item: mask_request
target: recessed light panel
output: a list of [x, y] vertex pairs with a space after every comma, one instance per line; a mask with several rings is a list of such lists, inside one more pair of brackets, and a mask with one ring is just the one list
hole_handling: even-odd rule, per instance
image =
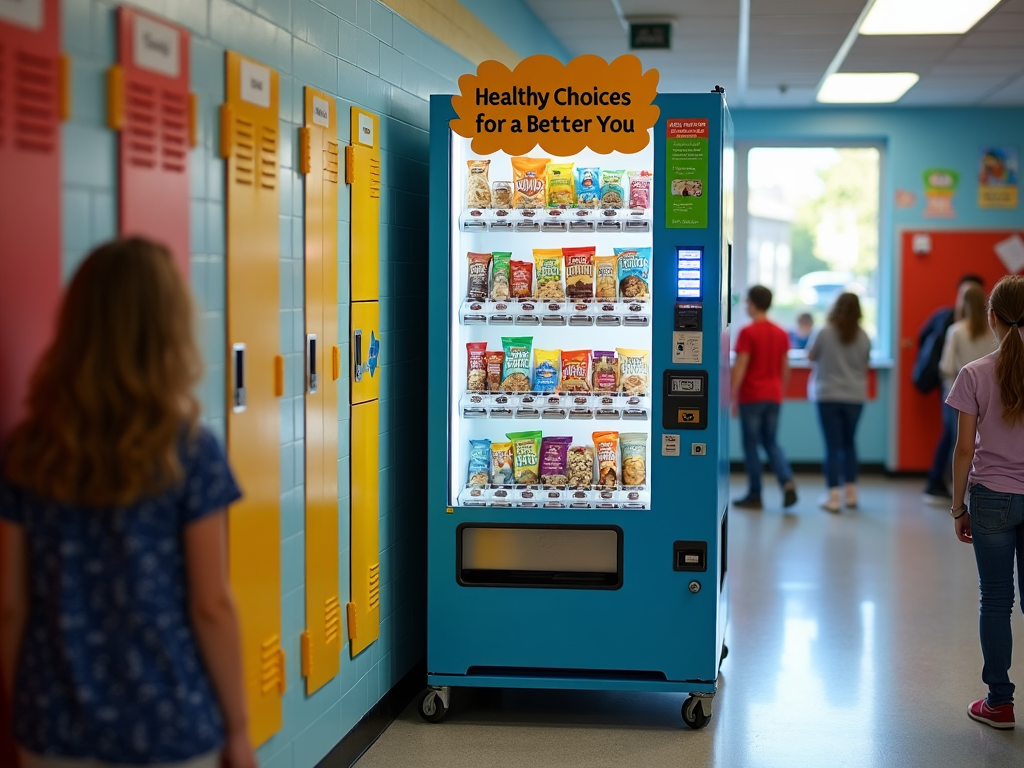
[[919, 77], [916, 73], [898, 72], [894, 73], [836, 73], [828, 77], [817, 94], [817, 101], [825, 103], [889, 103], [897, 101], [911, 87], [918, 81]]
[[1001, 0], [877, 0], [858, 29], [861, 35], [914, 35], [937, 34], [962, 34], [968, 31]]

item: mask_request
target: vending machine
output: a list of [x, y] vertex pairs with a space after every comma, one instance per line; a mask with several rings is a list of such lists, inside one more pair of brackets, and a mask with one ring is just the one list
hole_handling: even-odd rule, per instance
[[418, 702], [422, 718], [438, 723], [448, 711], [451, 687], [508, 687], [683, 692], [683, 722], [696, 729], [709, 722], [722, 658], [727, 614], [729, 347], [732, 199], [731, 121], [722, 89], [702, 94], [657, 94], [658, 116], [645, 147], [632, 153], [585, 148], [571, 156], [555, 156], [538, 146], [516, 157], [499, 150], [482, 156], [449, 126], [457, 116], [450, 95], [431, 98], [428, 462], [428, 687]]

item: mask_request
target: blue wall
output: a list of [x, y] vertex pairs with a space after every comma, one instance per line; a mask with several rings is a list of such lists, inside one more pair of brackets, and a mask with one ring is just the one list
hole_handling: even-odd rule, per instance
[[[889, 343], [889, 355], [897, 346], [895, 321], [899, 313], [895, 291], [899, 267], [898, 237], [900, 230], [911, 227], [951, 227], [969, 229], [1024, 228], [1024, 208], [1007, 211], [978, 209], [977, 202], [979, 153], [983, 146], [1013, 145], [1024, 151], [1024, 108], [899, 109], [895, 108], [821, 108], [794, 110], [737, 110], [733, 112], [736, 142], [786, 142], [859, 141], [881, 143], [885, 148], [880, 211], [881, 306], [890, 307], [889, 320], [879, 329]], [[889, 463], [889, 434], [891, 397], [895, 395], [892, 377], [900, 374], [893, 369], [879, 372], [879, 400], [867, 405], [858, 433], [858, 448], [862, 462]], [[814, 405], [805, 401], [789, 401], [784, 405], [779, 437], [791, 461], [820, 462], [823, 452]], [[958, 170], [961, 179], [954, 199], [955, 219], [924, 219], [923, 171], [937, 167]], [[912, 191], [918, 197], [916, 206], [895, 210], [893, 203], [896, 189]], [[742, 458], [738, 427], [733, 423], [731, 453], [734, 461]]]

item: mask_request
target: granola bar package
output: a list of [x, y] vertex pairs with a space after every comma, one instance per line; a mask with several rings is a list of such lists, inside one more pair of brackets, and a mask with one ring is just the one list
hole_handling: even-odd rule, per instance
[[550, 158], [518, 157], [511, 158], [514, 186], [513, 207], [519, 209], [544, 208], [546, 203], [546, 169]]
[[573, 488], [586, 487], [592, 485], [594, 481], [594, 462], [595, 458], [593, 446], [571, 446], [568, 453], [567, 484]]
[[648, 395], [648, 390], [650, 362], [650, 351], [642, 350], [618, 348], [617, 352], [619, 360], [620, 392], [629, 395]]
[[528, 432], [507, 433], [507, 437], [512, 444], [513, 451], [514, 483], [519, 484], [536, 484], [539, 479], [539, 466], [540, 446], [542, 435], [541, 431], [526, 431]]
[[503, 337], [502, 342], [504, 357], [500, 390], [508, 392], [523, 392], [530, 391], [531, 382], [530, 377], [532, 350], [532, 337]]
[[489, 178], [489, 170], [490, 160], [471, 160], [467, 162], [468, 170], [467, 199], [466, 203], [468, 207], [476, 209], [490, 207], [492, 199]]
[[600, 207], [600, 169], [592, 167], [577, 167], [576, 172], [576, 183], [577, 207], [594, 209]]
[[482, 392], [486, 390], [487, 375], [486, 370], [486, 342], [470, 342], [466, 344], [468, 357], [467, 372], [467, 392]]
[[600, 299], [615, 300], [617, 296], [617, 270], [618, 256], [594, 256], [595, 272], [595, 296]]
[[618, 482], [618, 451], [619, 433], [615, 431], [602, 431], [592, 433], [598, 465], [598, 484], [607, 487], [615, 487]]
[[559, 437], [550, 436], [542, 438], [539, 469], [541, 483], [545, 485], [562, 486], [568, 483], [567, 468], [568, 451], [572, 441], [572, 437]]
[[490, 253], [480, 253], [468, 252], [467, 256], [468, 262], [468, 283], [467, 296], [471, 299], [486, 299], [488, 292], [488, 271], [492, 256]]
[[487, 439], [470, 440], [470, 449], [468, 479], [468, 485], [485, 485], [489, 482], [490, 476], [491, 446], [491, 441]]
[[533, 266], [532, 262], [510, 261], [510, 287], [511, 297], [517, 299], [524, 299], [531, 298], [533, 293], [532, 285], [533, 279]]
[[604, 351], [594, 350], [592, 357], [592, 388], [594, 393], [604, 393], [613, 394], [618, 392], [619, 386], [619, 361], [614, 351]]
[[565, 294], [562, 282], [562, 249], [556, 248], [554, 249], [533, 249], [535, 264], [535, 272], [537, 283], [536, 298], [542, 300], [563, 299]]
[[491, 447], [491, 483], [495, 485], [508, 485], [513, 483], [513, 451], [511, 442], [492, 442]]
[[601, 170], [601, 195], [600, 208], [605, 209], [618, 209], [623, 207], [626, 199], [624, 181], [626, 174], [625, 170]]
[[621, 467], [622, 484], [628, 486], [636, 486], [645, 485], [647, 481], [646, 469], [647, 455], [647, 435], [643, 433], [620, 433]]
[[510, 299], [511, 263], [511, 252], [493, 252], [492, 257], [492, 269], [490, 293], [490, 298], [497, 301]]
[[548, 207], [559, 208], [570, 208], [576, 203], [575, 182], [572, 163], [549, 163], [546, 168], [547, 200]]
[[503, 369], [504, 352], [496, 350], [488, 350], [485, 355], [487, 387], [489, 391], [496, 392], [501, 391], [501, 385]]
[[650, 297], [649, 279], [651, 263], [651, 247], [641, 247], [639, 248], [614, 248], [618, 260], [619, 295], [624, 299], [645, 298]]
[[631, 171], [629, 175], [629, 208], [637, 208], [646, 209], [651, 207], [653, 180], [653, 175], [651, 171], [647, 170]]
[[546, 350], [534, 349], [534, 355], [535, 359], [533, 391], [543, 393], [550, 393], [556, 390], [559, 379], [559, 350]]
[[563, 350], [561, 354], [561, 377], [558, 387], [558, 392], [589, 392], [590, 388], [588, 374], [589, 350], [581, 350], [569, 351]]
[[565, 247], [561, 248], [564, 260], [566, 289], [567, 296], [571, 299], [589, 299], [594, 297], [594, 257], [596, 249], [592, 246], [584, 247]]

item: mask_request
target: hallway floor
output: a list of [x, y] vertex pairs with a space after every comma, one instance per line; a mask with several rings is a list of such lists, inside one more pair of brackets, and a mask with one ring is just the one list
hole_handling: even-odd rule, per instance
[[[870, 479], [862, 485], [860, 510], [833, 517], [817, 508], [821, 477], [798, 477], [803, 495], [791, 514], [782, 515], [778, 494], [768, 491], [765, 512], [734, 511], [730, 529], [731, 613], [728, 632], [729, 658], [723, 662], [712, 722], [700, 732], [685, 728], [679, 715], [684, 695], [455, 689], [448, 718], [439, 726], [423, 723], [411, 705], [358, 763], [359, 768], [481, 768], [485, 767], [574, 768], [692, 766], [779, 768], [850, 766], [1011, 766], [1024, 764], [1024, 730], [1000, 732], [967, 719], [967, 703], [984, 694], [977, 626], [977, 576], [971, 547], [956, 540], [947, 511], [920, 503], [921, 481]], [[1012, 622], [1019, 647], [1024, 641], [1024, 623], [1017, 607]], [[1018, 652], [1015, 677], [1024, 685], [1024, 665]]]

